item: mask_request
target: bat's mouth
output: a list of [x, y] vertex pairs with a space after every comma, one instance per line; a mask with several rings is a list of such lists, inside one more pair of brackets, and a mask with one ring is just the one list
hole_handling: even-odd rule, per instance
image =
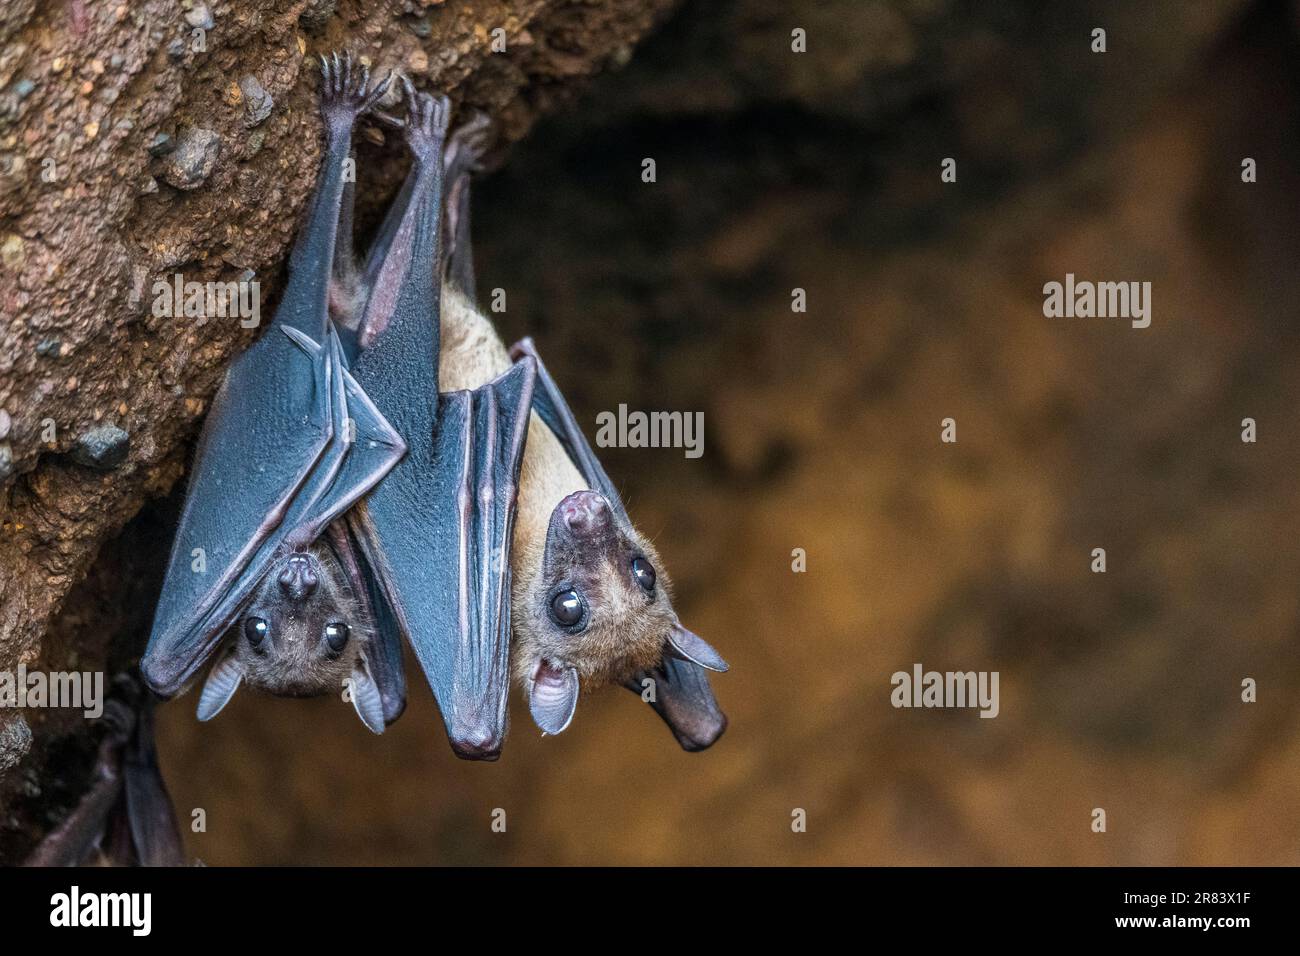
[[544, 693], [553, 693], [563, 686], [565, 666], [544, 658], [539, 658], [533, 667], [530, 680], [533, 694]]

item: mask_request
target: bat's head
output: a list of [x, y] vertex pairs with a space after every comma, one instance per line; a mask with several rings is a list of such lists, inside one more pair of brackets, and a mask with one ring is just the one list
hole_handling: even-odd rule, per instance
[[367, 657], [374, 626], [351, 591], [330, 549], [321, 545], [309, 551], [292, 551], [279, 558], [263, 578], [203, 687], [198, 707], [199, 720], [212, 719], [229, 701], [242, 682], [277, 696], [305, 697], [345, 692], [368, 729], [381, 734], [385, 725], [380, 692], [371, 675]]
[[525, 607], [514, 606], [511, 613], [525, 618], [515, 629], [514, 664], [516, 675], [527, 690], [532, 717], [545, 733], [559, 733], [569, 725], [581, 689], [630, 680], [634, 675], [659, 667], [666, 655], [688, 660], [712, 670], [725, 671], [728, 666], [711, 646], [681, 625], [672, 606], [669, 580], [651, 543], [600, 492], [585, 490], [569, 495], [557, 505], [551, 516], [537, 580], [528, 583]]

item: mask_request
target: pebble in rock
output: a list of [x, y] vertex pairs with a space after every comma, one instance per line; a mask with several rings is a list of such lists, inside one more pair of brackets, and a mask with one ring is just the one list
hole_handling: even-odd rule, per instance
[[221, 147], [221, 137], [214, 131], [196, 127], [186, 130], [179, 138], [174, 149], [167, 157], [162, 170], [162, 178], [169, 184], [181, 190], [193, 190], [205, 181], [215, 168]]
[[198, 29], [209, 30], [213, 28], [215, 22], [210, 8], [204, 3], [197, 3], [184, 13], [184, 19], [190, 27]]
[[270, 114], [274, 105], [274, 100], [263, 87], [255, 76], [248, 75], [239, 80], [239, 86], [244, 98], [245, 108], [244, 126], [251, 128], [261, 124]]
[[105, 424], [94, 427], [79, 437], [70, 452], [71, 459], [81, 465], [99, 470], [110, 470], [122, 464], [126, 459], [130, 446], [130, 434], [117, 426]]
[[17, 714], [0, 723], [0, 772], [6, 771], [17, 765], [29, 750], [32, 740], [31, 730], [22, 714]]

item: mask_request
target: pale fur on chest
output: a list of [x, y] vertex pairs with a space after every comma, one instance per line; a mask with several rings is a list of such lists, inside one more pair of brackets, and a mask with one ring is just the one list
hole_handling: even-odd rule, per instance
[[[557, 438], [534, 411], [531, 415], [521, 472], [512, 560], [514, 601], [524, 602], [540, 575], [547, 530], [553, 510], [565, 496], [589, 487]], [[475, 389], [497, 377], [512, 365], [507, 350], [489, 319], [481, 314], [458, 290], [445, 286], [441, 300], [440, 391]]]

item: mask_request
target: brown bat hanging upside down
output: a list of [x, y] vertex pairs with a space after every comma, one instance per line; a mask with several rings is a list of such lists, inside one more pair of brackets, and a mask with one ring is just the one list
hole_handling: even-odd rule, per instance
[[[424, 205], [444, 229], [433, 292], [441, 286], [437, 309], [431, 303], [426, 316], [440, 316], [438, 391], [472, 392], [535, 365], [537, 380], [523, 452], [510, 562], [511, 671], [527, 693], [532, 716], [543, 732], [557, 734], [569, 726], [580, 692], [619, 682], [640, 694], [652, 679], [655, 705], [687, 749], [705, 749], [721, 735], [726, 723], [709, 686], [704, 670], [725, 671], [728, 665], [710, 645], [681, 625], [673, 608], [668, 578], [654, 545], [637, 530], [529, 339], [507, 350], [489, 319], [477, 309], [469, 234], [469, 174], [476, 169], [487, 140], [488, 122], [479, 115], [456, 131], [445, 145], [443, 190], [421, 190], [416, 172], [391, 216], [419, 219]], [[365, 275], [344, 267], [331, 302], [350, 305], [335, 313], [345, 342], [355, 342], [359, 380], [376, 345], [391, 336], [390, 316], [385, 314], [382, 271], [368, 283]], [[400, 223], [386, 253], [392, 259], [405, 235]], [[390, 477], [359, 511], [374, 514], [373, 500], [392, 481]], [[413, 101], [420, 99], [407, 82], [406, 94]], [[411, 243], [411, 255], [428, 254]], [[439, 209], [442, 196], [447, 198], [445, 216]]]

